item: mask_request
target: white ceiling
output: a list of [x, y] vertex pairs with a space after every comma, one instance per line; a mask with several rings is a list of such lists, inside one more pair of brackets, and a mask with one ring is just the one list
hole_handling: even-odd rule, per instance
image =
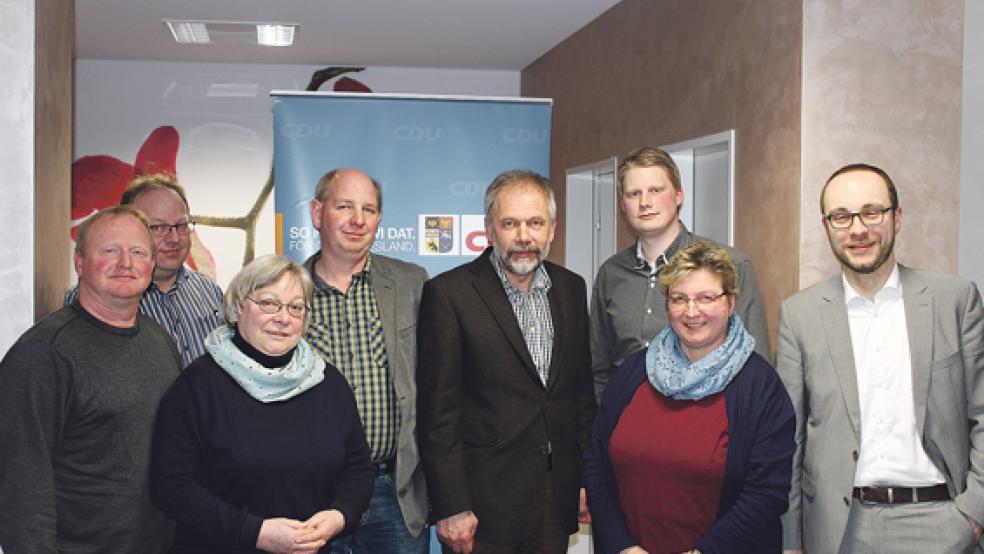
[[[620, 0], [160, 0], [76, 0], [76, 57], [92, 59], [137, 59], [181, 61], [274, 63], [520, 70], [615, 4]], [[177, 45], [160, 20], [166, 18], [300, 23], [294, 47], [276, 48], [253, 46]]]

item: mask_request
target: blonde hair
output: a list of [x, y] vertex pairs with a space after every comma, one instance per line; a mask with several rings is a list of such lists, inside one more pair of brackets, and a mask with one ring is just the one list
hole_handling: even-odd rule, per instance
[[721, 247], [703, 241], [699, 241], [681, 249], [673, 255], [666, 265], [661, 270], [659, 276], [659, 286], [663, 294], [668, 297], [669, 289], [694, 271], [705, 270], [717, 276], [721, 281], [725, 294], [736, 297], [739, 293], [737, 270], [726, 250]]

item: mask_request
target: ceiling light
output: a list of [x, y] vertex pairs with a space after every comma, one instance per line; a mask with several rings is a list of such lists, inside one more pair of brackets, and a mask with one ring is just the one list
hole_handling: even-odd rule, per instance
[[289, 24], [257, 24], [256, 27], [258, 44], [266, 46], [290, 46], [293, 44], [296, 26]]
[[167, 26], [175, 40], [180, 44], [244, 45], [289, 46], [293, 44], [298, 25], [294, 23], [246, 22], [231, 21], [162, 19], [162, 23]]
[[189, 21], [163, 20], [171, 32], [175, 41], [181, 44], [206, 44], [210, 43], [210, 37], [205, 22], [197, 21]]

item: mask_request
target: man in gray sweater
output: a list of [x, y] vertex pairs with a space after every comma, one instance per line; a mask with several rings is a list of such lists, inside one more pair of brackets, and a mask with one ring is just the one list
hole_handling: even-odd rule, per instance
[[149, 317], [137, 313], [140, 297], [149, 284], [154, 265], [154, 245], [146, 218], [131, 206], [117, 206], [97, 213], [80, 226], [73, 264], [80, 278], [78, 300], [42, 320], [18, 339], [0, 363], [0, 551], [11, 553], [95, 552], [146, 553], [164, 552], [170, 547], [172, 524], [151, 504], [147, 490], [147, 474], [153, 422], [159, 400], [179, 372], [178, 352], [168, 334]]

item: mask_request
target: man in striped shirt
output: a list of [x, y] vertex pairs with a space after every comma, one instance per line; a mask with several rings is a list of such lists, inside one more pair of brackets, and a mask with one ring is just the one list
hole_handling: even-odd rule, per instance
[[421, 291], [427, 276], [423, 267], [369, 252], [383, 213], [380, 184], [358, 169], [336, 169], [319, 179], [311, 206], [311, 218], [321, 237], [321, 250], [305, 262], [316, 285], [305, 338], [324, 359], [340, 371], [352, 387], [369, 443], [371, 458], [378, 470], [370, 506], [353, 535], [333, 541], [333, 553], [344, 546], [335, 542], [345, 542], [356, 553], [427, 553], [429, 546], [429, 534], [425, 527], [428, 505], [415, 434], [416, 422], [416, 324]]
[[[151, 317], [164, 327], [175, 341], [183, 368], [205, 352], [203, 341], [207, 334], [223, 322], [222, 310], [223, 300], [222, 291], [215, 282], [205, 275], [185, 267], [184, 262], [189, 253], [194, 226], [184, 189], [173, 174], [163, 173], [139, 176], [128, 185], [121, 198], [120, 204], [134, 206], [147, 216], [155, 244], [155, 266], [151, 283], [140, 299], [139, 312]], [[73, 287], [66, 295], [65, 304], [73, 303], [77, 296], [77, 287]]]

